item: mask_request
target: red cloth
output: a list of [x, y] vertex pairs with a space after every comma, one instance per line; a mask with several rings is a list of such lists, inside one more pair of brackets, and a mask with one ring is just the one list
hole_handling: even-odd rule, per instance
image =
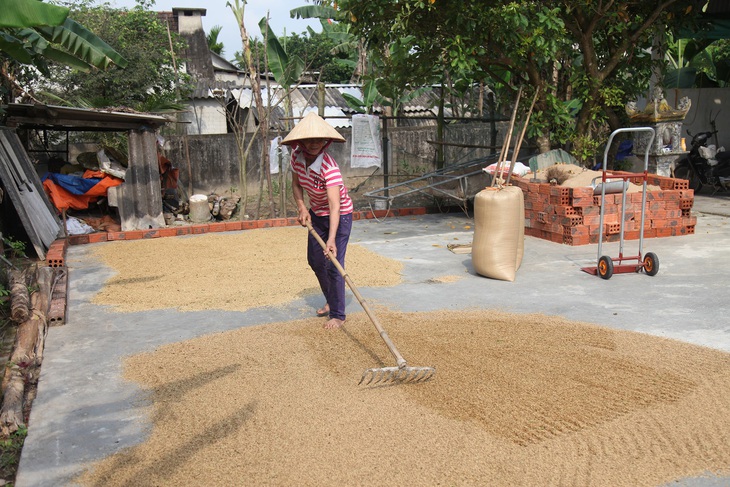
[[170, 160], [161, 154], [158, 154], [158, 160], [161, 182], [161, 187], [164, 189], [177, 189], [178, 186], [179, 170], [173, 166]]

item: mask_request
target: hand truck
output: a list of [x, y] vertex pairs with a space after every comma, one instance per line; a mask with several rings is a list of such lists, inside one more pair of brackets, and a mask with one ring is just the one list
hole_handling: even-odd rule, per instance
[[[598, 258], [596, 267], [585, 267], [581, 270], [608, 280], [615, 273], [627, 273], [644, 271], [647, 275], [652, 276], [657, 275], [659, 268], [659, 261], [656, 255], [650, 252], [643, 254], [643, 243], [647, 193], [648, 161], [649, 151], [652, 146], [656, 133], [652, 127], [620, 128], [611, 133], [605, 148], [602, 168], [601, 187], [601, 201], [599, 225]], [[606, 167], [608, 153], [615, 135], [625, 132], [651, 132], [650, 138], [647, 143], [644, 158], [644, 174], [629, 173], [613, 174], [607, 177]], [[602, 246], [604, 229], [605, 197], [609, 179], [622, 179], [622, 194], [621, 213], [619, 227], [620, 240], [618, 257], [611, 258], [602, 254]], [[639, 175], [643, 183], [638, 255], [624, 256], [624, 225], [626, 209], [626, 197], [628, 184], [626, 183], [629, 179], [636, 181]], [[623, 263], [628, 262], [635, 261], [635, 263]]]

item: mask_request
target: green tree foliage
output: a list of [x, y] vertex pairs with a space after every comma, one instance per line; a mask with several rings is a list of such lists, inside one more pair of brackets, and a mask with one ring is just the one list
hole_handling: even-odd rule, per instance
[[148, 11], [150, 6], [141, 0], [133, 9], [114, 9], [107, 3], [95, 5], [89, 0], [77, 0], [71, 3], [72, 15], [104, 39], [128, 60], [126, 68], [113, 67], [105, 71], [87, 73], [61, 66], [54, 68], [54, 82], [45, 86], [51, 100], [68, 100], [71, 104], [95, 107], [127, 107], [146, 112], [178, 108], [177, 102], [184, 93], [179, 90], [188, 78], [174, 68], [181, 62], [170, 50], [170, 38], [175, 53], [181, 53], [185, 43], [161, 21], [155, 12]]
[[336, 49], [339, 44], [325, 33], [318, 33], [311, 30], [300, 35], [295, 33], [280, 40], [285, 47], [287, 52], [291, 56], [297, 56], [302, 59], [311, 77], [325, 83], [349, 83], [354, 69], [354, 60], [350, 52], [341, 51]]
[[206, 37], [208, 48], [213, 52], [219, 55], [223, 55], [224, 49], [223, 43], [218, 41], [218, 37], [222, 29], [222, 26], [217, 25], [212, 27], [210, 31]]
[[651, 76], [652, 60], [648, 53], [658, 34], [695, 21], [703, 2], [695, 0], [665, 0], [661, 2], [608, 2], [596, 0], [493, 1], [467, 2], [460, 0], [404, 0], [397, 2], [386, 0], [339, 0], [338, 5], [343, 21], [348, 22], [353, 33], [366, 39], [370, 48], [387, 54], [397, 48], [398, 56], [391, 56], [383, 66], [385, 78], [396, 72], [402, 81], [424, 82], [435, 69], [445, 71], [455, 78], [473, 77], [475, 81], [484, 81], [501, 96], [502, 105], [513, 98], [516, 87], [528, 85], [528, 94], [539, 89], [540, 95], [531, 122], [534, 136], [543, 139], [545, 150], [553, 144], [577, 143], [594, 140], [609, 128], [624, 126], [621, 107], [639, 94], [645, 93]]

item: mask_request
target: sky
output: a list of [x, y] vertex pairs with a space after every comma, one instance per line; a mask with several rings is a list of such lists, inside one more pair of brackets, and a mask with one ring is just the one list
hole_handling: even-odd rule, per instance
[[[251, 38], [264, 38], [258, 24], [261, 19], [269, 15], [271, 28], [276, 36], [289, 35], [296, 33], [300, 34], [307, 31], [308, 26], [312, 27], [316, 32], [321, 32], [321, 25], [319, 19], [291, 19], [289, 13], [291, 9], [303, 6], [312, 5], [304, 0], [248, 0], [245, 7], [244, 20], [247, 31]], [[156, 0], [153, 9], [157, 11], [170, 11], [174, 8], [206, 8], [206, 14], [202, 19], [204, 30], [207, 36], [213, 26], [220, 25], [222, 29], [218, 37], [218, 41], [223, 43], [224, 47], [223, 57], [232, 61], [235, 51], [242, 51], [242, 43], [238, 26], [230, 8], [226, 5], [228, 0]], [[133, 8], [136, 4], [135, 0], [108, 0], [111, 5], [118, 8]], [[235, 0], [231, 0], [231, 4], [235, 4]]]

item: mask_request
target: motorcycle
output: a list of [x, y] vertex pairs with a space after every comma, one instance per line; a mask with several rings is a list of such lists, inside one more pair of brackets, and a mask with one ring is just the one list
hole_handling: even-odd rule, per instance
[[673, 172], [675, 178], [689, 180], [689, 188], [697, 192], [705, 185], [714, 187], [715, 191], [728, 189], [730, 185], [730, 152], [721, 149], [717, 150], [715, 145], [707, 143], [717, 132], [717, 130], [701, 132], [694, 135], [687, 129], [687, 133], [691, 138], [689, 154], [676, 163]]

